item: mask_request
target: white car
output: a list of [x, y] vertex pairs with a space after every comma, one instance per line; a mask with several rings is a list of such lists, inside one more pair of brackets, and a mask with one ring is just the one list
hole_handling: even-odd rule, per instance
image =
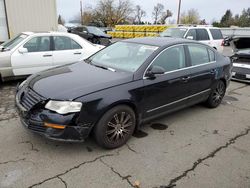
[[196, 40], [203, 43], [208, 45], [212, 47], [222, 54], [223, 50], [223, 36], [221, 31], [219, 28], [208, 26], [178, 26], [180, 27], [171, 28], [167, 29], [159, 35], [165, 37], [188, 38], [186, 39]]
[[60, 32], [47, 32], [41, 33], [27, 32], [23, 32], [11, 40], [4, 43], [0, 46], [0, 80], [4, 81], [8, 80], [15, 79], [36, 73], [53, 67], [62, 65], [72, 63], [83, 60], [87, 58], [98, 51], [105, 47], [104, 46], [98, 45], [93, 44], [77, 35], [68, 33]]

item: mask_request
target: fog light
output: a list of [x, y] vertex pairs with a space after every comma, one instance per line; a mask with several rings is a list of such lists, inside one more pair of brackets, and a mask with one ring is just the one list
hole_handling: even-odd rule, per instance
[[43, 124], [47, 127], [57, 129], [65, 129], [66, 126], [64, 125], [54, 124], [48, 123]]

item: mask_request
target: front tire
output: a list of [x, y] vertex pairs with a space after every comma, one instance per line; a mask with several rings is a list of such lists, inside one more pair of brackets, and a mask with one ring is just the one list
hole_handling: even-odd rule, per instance
[[125, 105], [121, 105], [113, 108], [106, 112], [96, 125], [94, 129], [94, 136], [97, 143], [99, 145], [103, 147], [108, 149], [112, 149], [117, 148], [125, 144], [129, 139], [133, 133], [135, 129], [136, 124], [136, 120], [134, 111], [129, 107]]
[[219, 80], [216, 84], [214, 88], [212, 90], [207, 101], [206, 100], [206, 105], [210, 108], [214, 108], [218, 107], [221, 103], [226, 91], [226, 87], [223, 81], [221, 80]]

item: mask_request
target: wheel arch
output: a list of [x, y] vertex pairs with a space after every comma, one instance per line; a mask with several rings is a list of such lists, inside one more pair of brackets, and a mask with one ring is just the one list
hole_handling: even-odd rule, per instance
[[129, 100], [120, 100], [122, 101], [118, 101], [113, 103], [106, 108], [105, 109], [98, 118], [95, 124], [92, 128], [91, 132], [92, 132], [97, 123], [98, 123], [105, 113], [113, 108], [117, 106], [121, 106], [124, 105], [129, 107], [134, 111], [136, 119], [136, 123], [135, 132], [138, 128], [139, 129], [140, 122], [141, 122], [138, 108], [135, 103]]

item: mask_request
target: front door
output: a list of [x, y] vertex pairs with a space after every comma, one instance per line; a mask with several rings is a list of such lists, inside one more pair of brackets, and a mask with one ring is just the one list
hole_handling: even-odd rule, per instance
[[165, 50], [154, 60], [149, 69], [153, 66], [157, 66], [161, 67], [165, 69], [165, 74], [160, 75], [156, 75], [155, 79], [144, 78], [144, 111], [143, 118], [146, 119], [149, 117], [153, 117], [165, 112], [167, 112], [185, 106], [186, 103], [186, 99], [189, 95], [189, 87], [190, 83], [189, 82], [188, 71], [186, 68], [186, 57], [184, 47], [181, 45], [172, 47]]
[[[52, 54], [50, 36], [40, 36], [38, 37], [34, 37], [28, 41], [22, 46], [14, 52], [11, 57], [11, 63], [14, 75], [17, 76], [24, 75], [28, 75], [45, 70], [52, 67]], [[27, 49], [28, 50], [24, 53], [20, 53], [19, 50], [21, 48]]]

